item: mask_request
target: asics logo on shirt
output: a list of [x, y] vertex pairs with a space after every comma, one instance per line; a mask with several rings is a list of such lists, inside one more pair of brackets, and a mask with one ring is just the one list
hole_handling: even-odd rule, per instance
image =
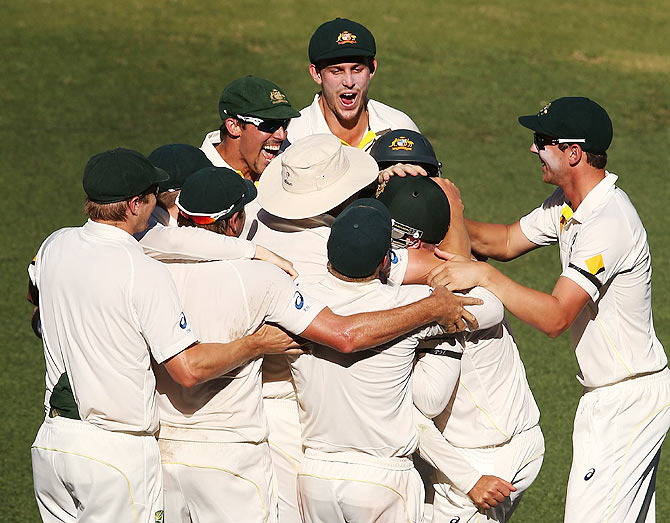
[[591, 479], [595, 473], [595, 469], [593, 468], [591, 468], [584, 477], [584, 480], [587, 481]]

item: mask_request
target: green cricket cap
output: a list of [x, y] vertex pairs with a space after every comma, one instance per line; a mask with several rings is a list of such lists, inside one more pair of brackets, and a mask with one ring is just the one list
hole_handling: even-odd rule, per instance
[[244, 178], [231, 169], [220, 167], [208, 167], [198, 171], [187, 178], [176, 200], [177, 207], [184, 213], [190, 217], [209, 217], [215, 220], [228, 218], [240, 210], [248, 203], [256, 198], [257, 192], [253, 182]]
[[155, 149], [147, 158], [153, 165], [162, 169], [168, 173], [169, 179], [158, 184], [160, 192], [181, 189], [186, 179], [192, 174], [201, 169], [212, 166], [212, 164], [203, 151], [191, 145], [185, 144], [166, 144]]
[[428, 168], [429, 176], [437, 176], [441, 165], [437, 159], [433, 148], [428, 139], [418, 132], [407, 129], [400, 129], [387, 132], [377, 139], [370, 150], [370, 154], [377, 162], [380, 168], [383, 169], [397, 163], [419, 164]]
[[233, 81], [225, 87], [220, 97], [219, 104], [219, 113], [223, 122], [230, 117], [246, 115], [267, 119], [281, 119], [294, 118], [300, 116], [300, 112], [293, 108], [283, 91], [275, 84], [267, 80], [249, 75]]
[[605, 109], [589, 98], [581, 97], [562, 97], [551, 102], [535, 115], [521, 116], [517, 119], [520, 124], [536, 132], [557, 139], [565, 139], [586, 140], [583, 142], [578, 142], [584, 151], [599, 154], [605, 153], [611, 143], [613, 135], [612, 123]]
[[107, 204], [122, 201], [137, 196], [153, 185], [169, 180], [169, 175], [162, 169], [155, 166], [139, 152], [123, 148], [118, 148], [94, 155], [88, 162], [84, 170], [83, 179], [83, 187], [89, 199], [97, 203]]
[[404, 234], [412, 234], [421, 233], [414, 237], [430, 244], [439, 244], [447, 233], [450, 223], [450, 206], [448, 198], [439, 185], [429, 177], [419, 176], [410, 176], [402, 177], [392, 176], [388, 182], [380, 185], [377, 194], [378, 200], [385, 204], [394, 220], [393, 233], [394, 240], [398, 237], [399, 243]]
[[378, 199], [364, 198], [351, 203], [333, 222], [327, 245], [328, 259], [332, 267], [342, 275], [353, 278], [360, 278], [372, 275], [387, 253], [391, 244], [391, 216], [387, 208]]
[[375, 40], [371, 32], [361, 24], [345, 18], [336, 18], [319, 26], [310, 39], [308, 50], [309, 60], [313, 65], [320, 61], [334, 58], [360, 56], [369, 57], [374, 57], [376, 53], [376, 47]]

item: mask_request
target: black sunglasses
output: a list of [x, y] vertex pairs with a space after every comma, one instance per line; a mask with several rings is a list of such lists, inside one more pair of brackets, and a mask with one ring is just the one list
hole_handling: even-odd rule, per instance
[[260, 131], [272, 134], [283, 127], [286, 131], [290, 122], [290, 119], [263, 119], [255, 117], [245, 116], [239, 116], [238, 114], [237, 118], [247, 123], [250, 123], [256, 126]]
[[551, 145], [552, 146], [557, 145], [561, 143], [585, 143], [586, 139], [573, 139], [555, 138], [540, 134], [535, 131], [533, 140], [536, 147], [538, 151], [544, 150], [545, 146]]

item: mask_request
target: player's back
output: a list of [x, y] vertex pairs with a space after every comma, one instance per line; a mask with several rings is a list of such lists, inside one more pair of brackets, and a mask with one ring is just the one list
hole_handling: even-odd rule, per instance
[[[417, 447], [417, 435], [412, 420], [412, 399], [410, 381], [415, 352], [418, 341], [414, 336], [408, 336], [379, 347], [351, 354], [342, 354], [325, 347], [317, 346], [312, 353], [295, 358], [291, 366], [298, 397], [304, 447], [324, 452], [356, 451], [383, 458], [407, 456]], [[386, 309], [412, 302], [428, 295], [428, 288], [419, 286], [393, 287], [384, 285], [378, 280], [363, 283], [342, 281], [329, 274], [322, 281], [305, 288], [306, 292], [330, 306], [335, 313], [347, 315], [355, 313]]]

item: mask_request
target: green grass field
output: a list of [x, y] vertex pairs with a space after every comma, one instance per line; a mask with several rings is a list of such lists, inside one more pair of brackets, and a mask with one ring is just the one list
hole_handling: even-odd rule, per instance
[[[549, 4], [519, 0], [474, 2], [346, 3], [336, 8], [326, 1], [244, 2], [200, 2], [119, 0], [105, 3], [80, 0], [3, 1], [0, 135], [4, 199], [2, 227], [2, 327], [1, 420], [0, 520], [15, 523], [40, 520], [32, 492], [30, 445], [43, 417], [44, 364], [41, 345], [30, 330], [26, 266], [45, 237], [56, 228], [83, 223], [81, 173], [90, 155], [120, 145], [148, 153], [161, 144], [179, 142], [200, 145], [205, 132], [219, 127], [217, 105], [220, 92], [229, 81], [246, 73], [266, 77], [281, 85], [296, 108], [308, 105], [316, 89], [307, 72], [307, 44], [312, 31], [323, 21], [343, 15], [369, 26], [377, 40], [379, 66], [370, 95], [410, 114], [433, 143], [447, 175], [460, 187], [469, 218], [511, 222], [539, 204], [554, 188], [543, 185], [538, 160], [528, 152], [532, 134], [517, 123], [517, 115], [536, 113], [546, 102], [564, 95], [587, 95], [605, 106], [613, 119], [615, 134], [608, 165], [636, 206], [646, 226], [654, 263], [654, 314], [658, 337], [670, 346], [670, 251], [667, 240], [667, 171], [670, 160], [670, 49], [667, 44], [670, 10], [669, 0], [644, 2], [586, 0], [577, 4]], [[567, 334], [553, 341], [514, 320], [517, 341], [541, 412], [547, 450], [542, 472], [517, 511], [514, 521], [560, 522], [571, 453], [571, 423], [581, 389], [574, 377], [577, 367]], [[560, 270], [557, 248], [545, 248], [503, 266], [505, 273], [530, 286], [550, 292]], [[657, 521], [670, 520], [670, 457], [666, 448], [657, 480]]]

